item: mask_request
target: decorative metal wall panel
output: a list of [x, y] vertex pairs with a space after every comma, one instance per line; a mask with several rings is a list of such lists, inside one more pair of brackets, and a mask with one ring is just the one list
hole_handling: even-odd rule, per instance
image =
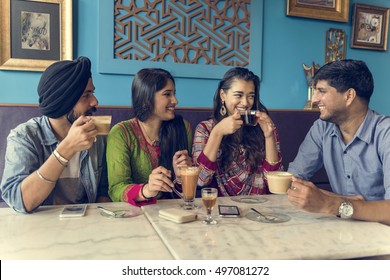
[[115, 58], [132, 60], [168, 62], [194, 64], [237, 66], [249, 66], [250, 20], [250, 10], [251, 0], [209, 1], [178, 0], [134, 1], [116, 0], [114, 7], [115, 15], [114, 46]]
[[98, 69], [99, 73], [134, 74], [142, 68], [151, 67], [160, 67], [168, 70], [176, 77], [220, 79], [227, 70], [234, 66], [244, 66], [261, 76], [262, 39], [263, 17], [263, 0], [153, 0], [99, 0], [99, 58]]

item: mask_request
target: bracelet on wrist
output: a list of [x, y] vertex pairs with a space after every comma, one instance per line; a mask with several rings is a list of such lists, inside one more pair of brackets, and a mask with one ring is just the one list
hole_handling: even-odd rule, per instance
[[62, 166], [66, 167], [69, 165], [65, 163], [60, 160], [54, 153], [53, 151], [53, 154], [56, 159]]
[[282, 158], [279, 159], [279, 160], [275, 162], [276, 161], [271, 161], [267, 159], [264, 159], [271, 165], [276, 165], [281, 163], [282, 162]]
[[60, 164], [64, 166], [64, 167], [68, 167], [67, 166], [69, 162], [69, 160], [65, 158], [55, 149], [53, 152], [53, 154]]
[[154, 196], [150, 197], [146, 196], [144, 193], [144, 188], [146, 184], [143, 184], [141, 188], [141, 192], [142, 196], [147, 200], [151, 200], [150, 199], [154, 198]]
[[39, 178], [43, 181], [49, 184], [54, 184], [57, 182], [49, 180], [44, 177], [40, 172], [39, 170], [36, 170], [36, 172]]

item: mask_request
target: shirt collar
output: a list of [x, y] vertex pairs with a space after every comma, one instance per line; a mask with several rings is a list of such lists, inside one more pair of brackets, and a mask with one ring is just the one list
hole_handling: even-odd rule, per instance
[[[373, 123], [374, 113], [372, 110], [368, 109], [367, 113], [364, 120], [358, 129], [354, 137], [354, 139], [358, 138], [363, 141], [367, 143], [367, 144], [370, 143], [373, 133]], [[331, 136], [336, 136], [340, 138], [341, 140], [341, 133], [339, 128], [337, 125], [333, 124], [333, 131], [331, 132]], [[352, 139], [351, 144], [353, 141]]]
[[43, 134], [42, 144], [47, 146], [52, 145], [58, 142], [58, 141], [54, 134], [48, 117], [44, 116], [41, 118], [41, 122], [40, 125], [42, 128], [42, 136]]
[[367, 144], [371, 142], [372, 137], [373, 133], [373, 130], [375, 126], [373, 121], [374, 119], [374, 113], [372, 110], [368, 109], [366, 116], [363, 122], [360, 126], [356, 133], [355, 137], [367, 143]]

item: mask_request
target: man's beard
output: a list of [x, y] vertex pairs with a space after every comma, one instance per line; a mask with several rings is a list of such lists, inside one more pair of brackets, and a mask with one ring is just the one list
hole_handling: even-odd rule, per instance
[[[81, 115], [76, 114], [73, 110], [67, 114], [67, 118], [70, 123], [73, 124], [75, 120], [77, 120]], [[86, 116], [90, 116], [97, 111], [96, 107], [93, 107], [87, 111], [82, 115]]]

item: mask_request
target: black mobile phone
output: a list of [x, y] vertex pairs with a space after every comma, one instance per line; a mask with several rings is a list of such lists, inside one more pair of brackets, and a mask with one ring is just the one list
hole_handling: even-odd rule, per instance
[[238, 217], [240, 216], [240, 212], [238, 207], [234, 205], [218, 205], [218, 207], [219, 215], [222, 217]]

